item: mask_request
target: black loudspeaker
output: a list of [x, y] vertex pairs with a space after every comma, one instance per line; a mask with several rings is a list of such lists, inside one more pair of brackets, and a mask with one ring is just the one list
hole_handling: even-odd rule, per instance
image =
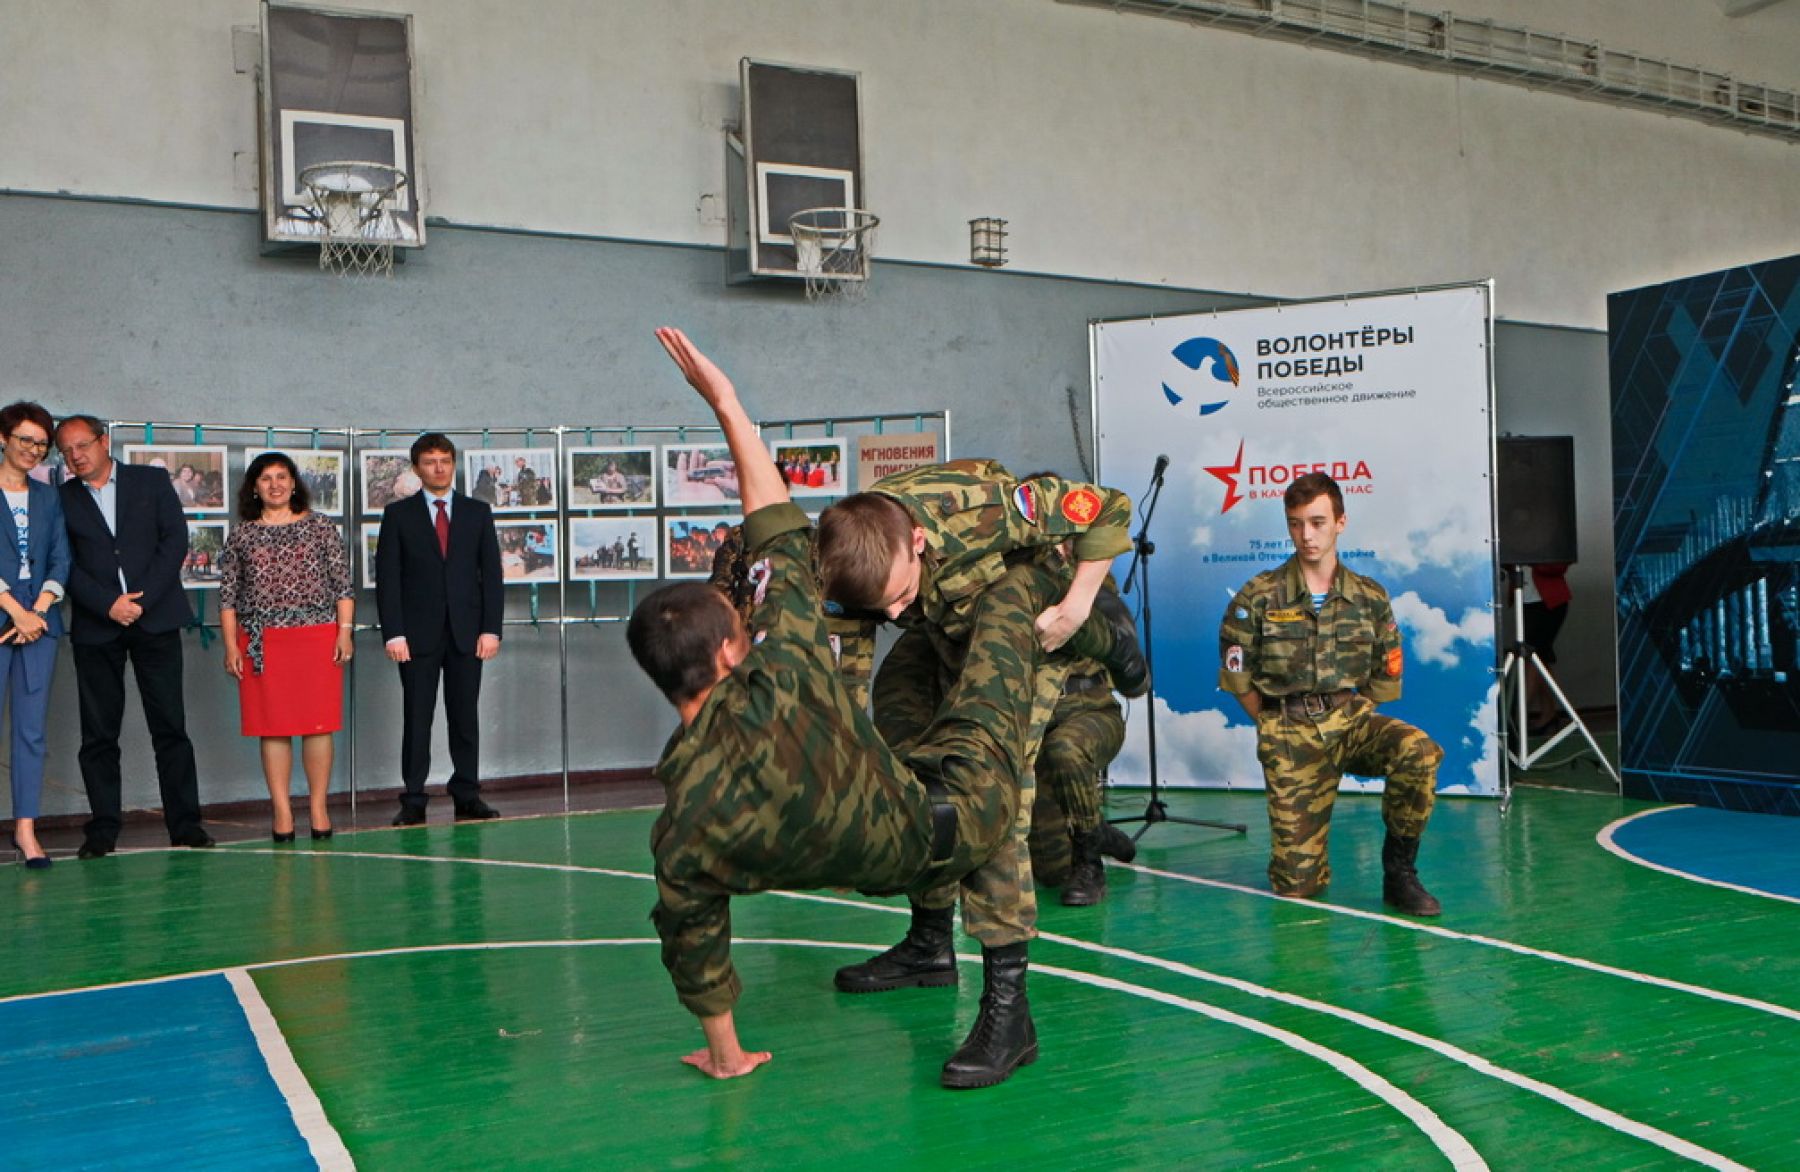
[[1499, 558], [1501, 565], [1527, 565], [1541, 563], [1574, 563], [1577, 559], [1573, 438], [1569, 436], [1508, 437], [1498, 439], [1497, 480]]

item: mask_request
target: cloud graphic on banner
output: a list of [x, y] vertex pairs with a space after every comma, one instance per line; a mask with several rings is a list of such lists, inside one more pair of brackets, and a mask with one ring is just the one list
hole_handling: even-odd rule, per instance
[[[1380, 550], [1384, 564], [1395, 572], [1408, 573], [1424, 567], [1456, 568], [1471, 561], [1485, 562], [1488, 558], [1487, 545], [1489, 522], [1485, 514], [1477, 520], [1466, 508], [1457, 507], [1429, 519], [1417, 527], [1408, 529], [1405, 540], [1384, 544]], [[1403, 521], [1410, 523], [1422, 520], [1416, 516], [1406, 516]]]
[[1452, 622], [1444, 611], [1429, 604], [1415, 591], [1407, 591], [1391, 600], [1396, 619], [1408, 635], [1407, 646], [1414, 661], [1450, 668], [1457, 665], [1456, 645], [1465, 642], [1472, 648], [1491, 647], [1493, 640], [1493, 618], [1487, 610], [1472, 607], [1464, 611], [1461, 621]]
[[[1156, 697], [1159, 764], [1164, 781], [1173, 784], [1199, 783], [1260, 789], [1263, 773], [1256, 759], [1256, 735], [1253, 725], [1228, 723], [1226, 714], [1218, 709], [1175, 713], [1161, 697]], [[1131, 736], [1119, 755], [1112, 772], [1121, 780], [1132, 779], [1134, 784], [1148, 782], [1149, 772], [1145, 737]], [[1142, 727], [1142, 721], [1134, 720], [1134, 730]]]
[[1474, 712], [1468, 726], [1469, 732], [1463, 739], [1464, 746], [1478, 750], [1476, 757], [1471, 763], [1467, 781], [1441, 785], [1438, 792], [1448, 794], [1492, 794], [1491, 779], [1497, 776], [1502, 745], [1499, 733], [1499, 707], [1500, 685], [1496, 680]]
[[1194, 548], [1205, 549], [1211, 548], [1215, 539], [1211, 525], [1201, 525], [1195, 527], [1191, 533], [1190, 543]]

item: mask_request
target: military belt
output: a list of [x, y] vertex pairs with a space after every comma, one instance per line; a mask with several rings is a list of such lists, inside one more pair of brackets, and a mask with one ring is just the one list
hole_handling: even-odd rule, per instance
[[1102, 674], [1076, 675], [1072, 674], [1066, 679], [1063, 689], [1063, 695], [1074, 695], [1097, 689], [1105, 688], [1110, 689], [1110, 682], [1107, 676]]
[[957, 840], [957, 819], [955, 807], [948, 802], [948, 794], [941, 781], [935, 778], [925, 778], [924, 785], [931, 802], [932, 824], [931, 865], [940, 865], [951, 861], [954, 854]]
[[1347, 704], [1357, 693], [1355, 689], [1341, 689], [1334, 692], [1293, 695], [1268, 698], [1281, 705], [1285, 714], [1292, 719], [1306, 719], [1317, 720]]

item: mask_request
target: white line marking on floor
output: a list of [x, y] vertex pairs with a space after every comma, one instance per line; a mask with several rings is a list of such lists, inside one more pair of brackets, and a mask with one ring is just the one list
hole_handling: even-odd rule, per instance
[[1552, 1085], [1518, 1073], [1454, 1045], [1359, 1012], [1153, 956], [1045, 932], [1040, 938], [1081, 950], [1122, 959], [1209, 983], [1214, 983], [1254, 996], [1333, 1017], [1430, 1051], [1471, 1070], [1554, 1102], [1594, 1122], [1653, 1144], [1672, 1153], [1713, 1168], [1739, 1170], [1744, 1167], [1688, 1141], [1636, 1121]]
[[[1553, 1101], [1592, 1121], [1643, 1140], [1710, 1167], [1738, 1170], [1741, 1166], [1703, 1148], [1547, 1084], [1512, 1071], [1455, 1046], [1357, 1012], [1199, 969], [1174, 961], [1052, 933], [1042, 933], [1041, 940], [1144, 965], [1334, 1017], [1429, 1050], [1476, 1072]], [[428, 862], [561, 872], [584, 872], [640, 880], [652, 878], [641, 873], [549, 863], [342, 851], [292, 852], [261, 848], [231, 852], [221, 857], [259, 855], [315, 859], [370, 858], [406, 862]], [[1487, 938], [1469, 936], [1351, 909], [1333, 908], [1308, 901], [1284, 900], [1465, 940], [1657, 984], [1661, 983], [1730, 1001], [1727, 995], [1548, 953]], [[426, 951], [472, 951], [485, 949], [557, 947], [574, 942], [503, 942], [407, 947], [256, 963], [248, 967], [262, 969], [346, 959], [364, 959]], [[814, 893], [777, 891], [769, 893], [795, 900], [891, 914], [906, 914], [906, 908]], [[1278, 899], [1271, 893], [1134, 866], [1131, 870]], [[1, 1003], [88, 991], [70, 990], [2, 999]], [[111, 988], [183, 978], [167, 977], [94, 988]]]
[[[309, 956], [92, 988], [96, 990], [194, 979], [222, 973], [232, 984], [271, 1072], [321, 1168], [331, 1170], [353, 1167], [348, 1153], [293, 1058], [268, 1007], [250, 977], [250, 971], [427, 954], [608, 947], [661, 947], [657, 938], [598, 938], [577, 940], [502, 941], [425, 945]], [[1415, 1098], [1350, 1057], [1288, 1031], [1205, 1003], [1107, 977], [1054, 966], [1033, 964], [1033, 971], [1173, 1006], [1263, 1036], [1324, 1063], [1389, 1105], [1414, 1124], [1458, 1169], [1480, 1172], [1489, 1167], [1464, 1137]], [[784, 946], [857, 952], [878, 950], [882, 945], [857, 942], [745, 937], [733, 939], [734, 945]], [[964, 963], [980, 964], [980, 956], [960, 955]], [[39, 998], [94, 990], [67, 990]]]
[[1525, 945], [1493, 937], [1454, 930], [1359, 909], [1276, 895], [1271, 891], [1168, 871], [1137, 864], [1113, 864], [1109, 866], [1192, 885], [1213, 888], [1294, 905], [1311, 911], [1366, 920], [1447, 939], [1479, 945], [1725, 1003], [1800, 1022], [1800, 1010], [1748, 997]]
[[300, 1069], [272, 1013], [246, 968], [225, 969], [223, 974], [238, 1000], [266, 1066], [287, 1104], [294, 1122], [319, 1168], [328, 1172], [354, 1169], [355, 1165], [341, 1137], [329, 1121], [316, 1094]]
[[1616, 842], [1615, 832], [1629, 823], [1653, 815], [1694, 808], [1690, 803], [1642, 811], [1619, 819], [1602, 828], [1596, 836], [1596, 840], [1603, 849], [1632, 864], [1695, 883], [1771, 900], [1800, 905], [1800, 898], [1785, 895], [1708, 878], [1686, 871], [1652, 862], [1627, 850]]

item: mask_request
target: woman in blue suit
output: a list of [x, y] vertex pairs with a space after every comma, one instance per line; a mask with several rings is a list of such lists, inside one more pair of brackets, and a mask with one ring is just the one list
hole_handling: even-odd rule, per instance
[[57, 608], [72, 562], [57, 489], [30, 476], [48, 452], [54, 422], [47, 410], [33, 402], [16, 402], [0, 410], [0, 488], [10, 525], [0, 525], [0, 618], [0, 680], [4, 680], [11, 713], [11, 791], [15, 849], [23, 854], [27, 869], [48, 868], [52, 862], [34, 835], [44, 772], [46, 715], [63, 618]]

